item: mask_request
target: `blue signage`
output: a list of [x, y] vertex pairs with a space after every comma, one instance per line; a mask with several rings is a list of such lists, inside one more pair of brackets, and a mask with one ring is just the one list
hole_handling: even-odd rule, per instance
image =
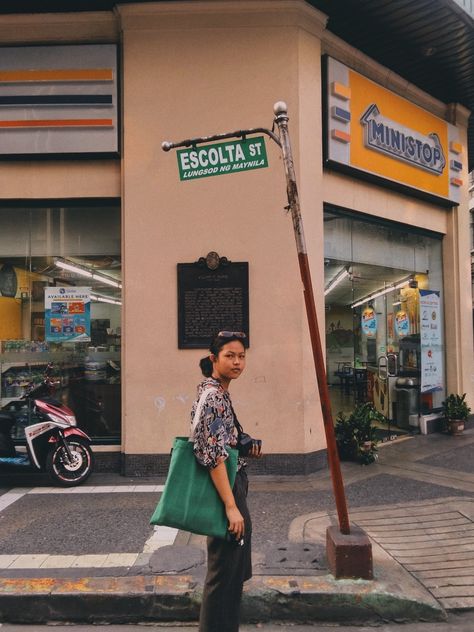
[[46, 287], [45, 292], [45, 337], [47, 341], [52, 342], [90, 341], [90, 287]]

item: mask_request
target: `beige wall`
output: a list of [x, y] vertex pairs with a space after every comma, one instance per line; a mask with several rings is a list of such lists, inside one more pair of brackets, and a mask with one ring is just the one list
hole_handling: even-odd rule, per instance
[[[249, 127], [272, 125], [274, 102], [281, 99], [288, 101], [296, 153], [298, 149], [298, 127], [304, 114], [308, 133], [319, 139], [319, 50], [316, 38], [300, 31], [293, 18], [284, 15], [279, 24], [268, 27], [268, 20], [256, 14], [252, 22], [236, 28], [237, 15], [208, 18], [206, 29], [199, 26], [199, 7], [192, 23], [188, 12], [169, 16], [173, 6], [143, 6], [138, 12], [129, 6], [123, 13], [124, 73], [124, 160], [123, 201], [124, 205], [125, 311], [125, 452], [130, 453], [166, 452], [175, 433], [186, 433], [189, 410], [200, 375], [198, 363], [205, 350], [177, 350], [176, 263], [195, 261], [212, 249], [234, 261], [249, 261], [251, 345], [246, 372], [232, 388], [234, 401], [245, 429], [262, 437], [268, 452], [300, 452], [324, 447], [313, 393], [309, 397], [303, 387], [302, 342], [305, 335], [302, 296], [291, 222], [282, 210], [286, 202], [284, 173], [277, 146], [267, 140], [270, 168], [259, 171], [179, 183], [175, 153], [165, 154], [160, 149], [161, 142]], [[298, 70], [299, 56], [315, 55], [311, 83], [302, 89]], [[321, 172], [319, 149], [313, 153], [312, 161]], [[310, 442], [305, 431], [310, 418], [313, 428]], [[251, 3], [237, 3], [243, 12]]]
[[323, 185], [325, 202], [344, 208], [355, 210], [370, 215], [434, 231], [446, 235], [448, 223], [449, 212], [444, 208], [376, 185], [370, 185], [359, 179], [327, 170], [324, 174]]
[[[320, 39], [301, 29], [298, 34], [299, 82], [298, 88], [299, 106], [298, 129], [290, 119], [290, 129], [294, 135], [298, 134], [296, 162], [301, 208], [317, 312], [318, 323], [321, 334], [321, 344], [324, 345], [325, 314], [324, 305], [324, 259], [320, 254], [324, 252], [323, 195], [322, 143], [315, 140], [322, 138], [322, 118], [317, 114], [321, 101], [321, 82], [320, 63], [315, 64], [313, 60], [319, 60], [321, 55]], [[304, 451], [308, 452], [325, 447], [319, 394], [317, 386], [315, 368], [306, 315], [306, 311], [302, 309], [301, 318], [302, 340], [302, 369], [304, 441]], [[302, 293], [302, 286], [298, 283], [297, 290]]]
[[[474, 386], [472, 305], [471, 282], [471, 262], [470, 249], [471, 245], [467, 159], [466, 150], [461, 158], [464, 168], [461, 176], [465, 184], [460, 205], [454, 208], [448, 215], [446, 237], [443, 244], [446, 327], [446, 367], [448, 392], [467, 393], [467, 400], [474, 409]], [[458, 125], [461, 131], [461, 143], [465, 149], [467, 145], [467, 122], [469, 114], [463, 106], [450, 106], [450, 122]]]
[[119, 160], [111, 161], [67, 161], [41, 162], [32, 160], [31, 162], [5, 163], [0, 162], [0, 189], [2, 199], [51, 199], [97, 197], [120, 197], [120, 164]]

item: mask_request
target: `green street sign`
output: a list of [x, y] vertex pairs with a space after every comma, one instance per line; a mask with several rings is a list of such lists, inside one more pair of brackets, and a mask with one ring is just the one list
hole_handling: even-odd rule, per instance
[[268, 167], [268, 163], [265, 145], [264, 136], [236, 141], [232, 141], [216, 144], [204, 145], [178, 151], [177, 156], [180, 180], [187, 180], [239, 172]]

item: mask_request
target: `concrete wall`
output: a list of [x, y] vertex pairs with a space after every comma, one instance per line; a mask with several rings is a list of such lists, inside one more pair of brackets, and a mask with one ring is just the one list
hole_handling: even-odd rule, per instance
[[[232, 387], [234, 402], [245, 429], [263, 438], [267, 452], [305, 452], [324, 448], [313, 378], [311, 395], [307, 396], [304, 383], [307, 341], [301, 289], [291, 222], [282, 210], [287, 201], [284, 173], [277, 145], [267, 140], [269, 169], [180, 183], [175, 155], [161, 152], [161, 142], [249, 127], [272, 125], [274, 102], [283, 98], [288, 102], [296, 155], [302, 157], [297, 135], [303, 128], [309, 137], [319, 139], [319, 40], [297, 26], [302, 15], [259, 13], [265, 2], [187, 4], [186, 9], [168, 3], [121, 9], [124, 56], [124, 164], [123, 175], [125, 287], [125, 452], [134, 454], [166, 451], [174, 434], [187, 432], [189, 410], [200, 376], [198, 362], [205, 350], [177, 350], [176, 263], [195, 261], [212, 249], [234, 261], [249, 261], [251, 345], [245, 374]], [[309, 81], [304, 83], [298, 72], [302, 57], [315, 60]], [[306, 169], [315, 168], [321, 176], [320, 142], [316, 142]], [[317, 197], [309, 210], [319, 228], [321, 204]], [[302, 188], [303, 199], [310, 198], [318, 183]]]
[[[469, 198], [468, 185], [467, 156], [463, 155], [464, 168], [461, 176], [465, 184], [460, 205], [448, 213], [447, 230], [443, 245], [446, 323], [445, 331], [446, 341], [446, 368], [448, 392], [467, 393], [467, 400], [472, 407], [474, 399], [473, 332], [471, 282], [470, 232]], [[464, 147], [467, 147], [467, 122], [469, 114], [462, 106], [451, 106], [450, 111], [450, 122], [458, 125], [462, 132], [461, 141]]]

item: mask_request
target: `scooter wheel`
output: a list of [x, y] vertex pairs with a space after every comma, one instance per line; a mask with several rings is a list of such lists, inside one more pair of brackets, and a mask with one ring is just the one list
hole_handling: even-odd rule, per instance
[[47, 454], [46, 468], [50, 476], [56, 484], [66, 487], [81, 484], [88, 478], [92, 471], [93, 467], [93, 454], [88, 442], [77, 437], [66, 439], [73, 458], [71, 462], [63, 445], [58, 444]]

